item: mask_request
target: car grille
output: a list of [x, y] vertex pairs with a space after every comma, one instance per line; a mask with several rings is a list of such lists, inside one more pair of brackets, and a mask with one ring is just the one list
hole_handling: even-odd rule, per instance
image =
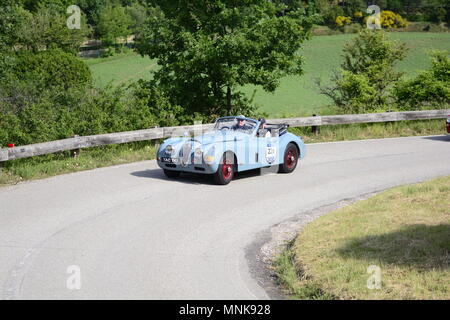
[[182, 153], [181, 164], [185, 166], [187, 166], [189, 163], [191, 153], [192, 149], [192, 145], [191, 142], [186, 142], [182, 147]]

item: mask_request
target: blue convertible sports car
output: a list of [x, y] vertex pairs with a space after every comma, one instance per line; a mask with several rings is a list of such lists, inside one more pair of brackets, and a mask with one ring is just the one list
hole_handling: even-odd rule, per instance
[[157, 163], [164, 171], [167, 177], [173, 178], [178, 176], [182, 172], [212, 174], [218, 184], [225, 185], [229, 183], [237, 172], [272, 166], [278, 166], [278, 172], [289, 173], [295, 170], [298, 160], [304, 157], [306, 153], [304, 142], [298, 137], [287, 131], [288, 124], [265, 124], [263, 120], [257, 120], [240, 116], [218, 118], [212, 131], [206, 132], [198, 136], [190, 137], [189, 136], [170, 138], [164, 141], [157, 152]]

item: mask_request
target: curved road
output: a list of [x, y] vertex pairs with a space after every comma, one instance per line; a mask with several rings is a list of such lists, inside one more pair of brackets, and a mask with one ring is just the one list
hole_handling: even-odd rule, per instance
[[[154, 161], [149, 161], [60, 176], [0, 189], [0, 298], [7, 299], [231, 299], [265, 299], [269, 296], [257, 283], [246, 259], [246, 249], [260, 232], [299, 213], [344, 199], [402, 184], [416, 182], [442, 175], [450, 175], [450, 136], [436, 136], [315, 144], [308, 145], [308, 155], [291, 175], [243, 173], [228, 186], [217, 186], [204, 177], [184, 176], [176, 180], [167, 180]], [[69, 290], [66, 286], [68, 266], [79, 266], [81, 274], [81, 290]]]

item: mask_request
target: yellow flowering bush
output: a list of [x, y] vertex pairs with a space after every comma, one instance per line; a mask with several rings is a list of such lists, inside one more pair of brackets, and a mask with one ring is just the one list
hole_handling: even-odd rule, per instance
[[339, 27], [343, 27], [344, 26], [352, 23], [352, 21], [350, 17], [341, 16], [337, 16], [335, 20], [336, 25]]
[[381, 13], [381, 26], [384, 28], [402, 28], [407, 26], [407, 20], [402, 17], [400, 15], [388, 10], [383, 10]]

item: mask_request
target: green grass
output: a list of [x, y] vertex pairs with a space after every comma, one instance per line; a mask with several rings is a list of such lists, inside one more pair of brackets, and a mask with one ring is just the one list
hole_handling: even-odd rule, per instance
[[336, 298], [332, 295], [323, 291], [321, 287], [312, 279], [305, 276], [295, 260], [295, 255], [292, 249], [293, 242], [291, 243], [287, 250], [283, 251], [277, 258], [275, 262], [276, 270], [279, 280], [289, 294], [289, 299], [304, 300], [332, 300]]
[[310, 127], [298, 128], [289, 128], [289, 131], [297, 135], [301, 136], [306, 143], [313, 143], [335, 141], [355, 140], [374, 139], [414, 136], [439, 135], [446, 132], [444, 118], [441, 120], [426, 120], [408, 121], [379, 123], [357, 124], [327, 126], [319, 127], [319, 134], [313, 134]]
[[[276, 267], [281, 281], [293, 298], [304, 299], [450, 299], [450, 199], [447, 194], [450, 189], [450, 177], [444, 177], [423, 183], [399, 187], [383, 192], [367, 200], [358, 202], [321, 217], [305, 227], [295, 241], [276, 261]], [[381, 289], [369, 289], [367, 285], [370, 275], [367, 268], [373, 264], [381, 269]]]
[[153, 61], [147, 57], [143, 57], [133, 52], [123, 54], [118, 54], [114, 56], [106, 58], [87, 58], [82, 60], [90, 67], [94, 80], [97, 85], [103, 87], [109, 84], [111, 84], [115, 86], [123, 84], [130, 84], [140, 79], [151, 79], [151, 71], [156, 69], [157, 65], [155, 61]]
[[[345, 43], [351, 40], [356, 34], [343, 34], [339, 35], [316, 36], [306, 42], [301, 50], [305, 59], [304, 69], [305, 73], [302, 77], [291, 76], [282, 79], [279, 87], [273, 94], [264, 92], [261, 88], [253, 86], [247, 86], [242, 89], [250, 98], [256, 89], [254, 101], [260, 108], [261, 112], [267, 113], [271, 117], [298, 116], [315, 114], [322, 114], [327, 112], [326, 106], [332, 103], [329, 99], [319, 94], [313, 81], [316, 78], [329, 79], [332, 70], [338, 68], [342, 60], [342, 49]], [[115, 85], [123, 83], [130, 83], [139, 79], [149, 79], [151, 70], [157, 68], [156, 63], [148, 58], [144, 58], [134, 53], [130, 53], [102, 59], [85, 59], [92, 71], [95, 81], [99, 86], [103, 86], [110, 82]], [[445, 49], [450, 50], [450, 33], [393, 32], [389, 34], [393, 40], [398, 40], [405, 43], [410, 50], [405, 60], [399, 63], [397, 70], [404, 71], [409, 78], [430, 66], [427, 52], [431, 49]]]

